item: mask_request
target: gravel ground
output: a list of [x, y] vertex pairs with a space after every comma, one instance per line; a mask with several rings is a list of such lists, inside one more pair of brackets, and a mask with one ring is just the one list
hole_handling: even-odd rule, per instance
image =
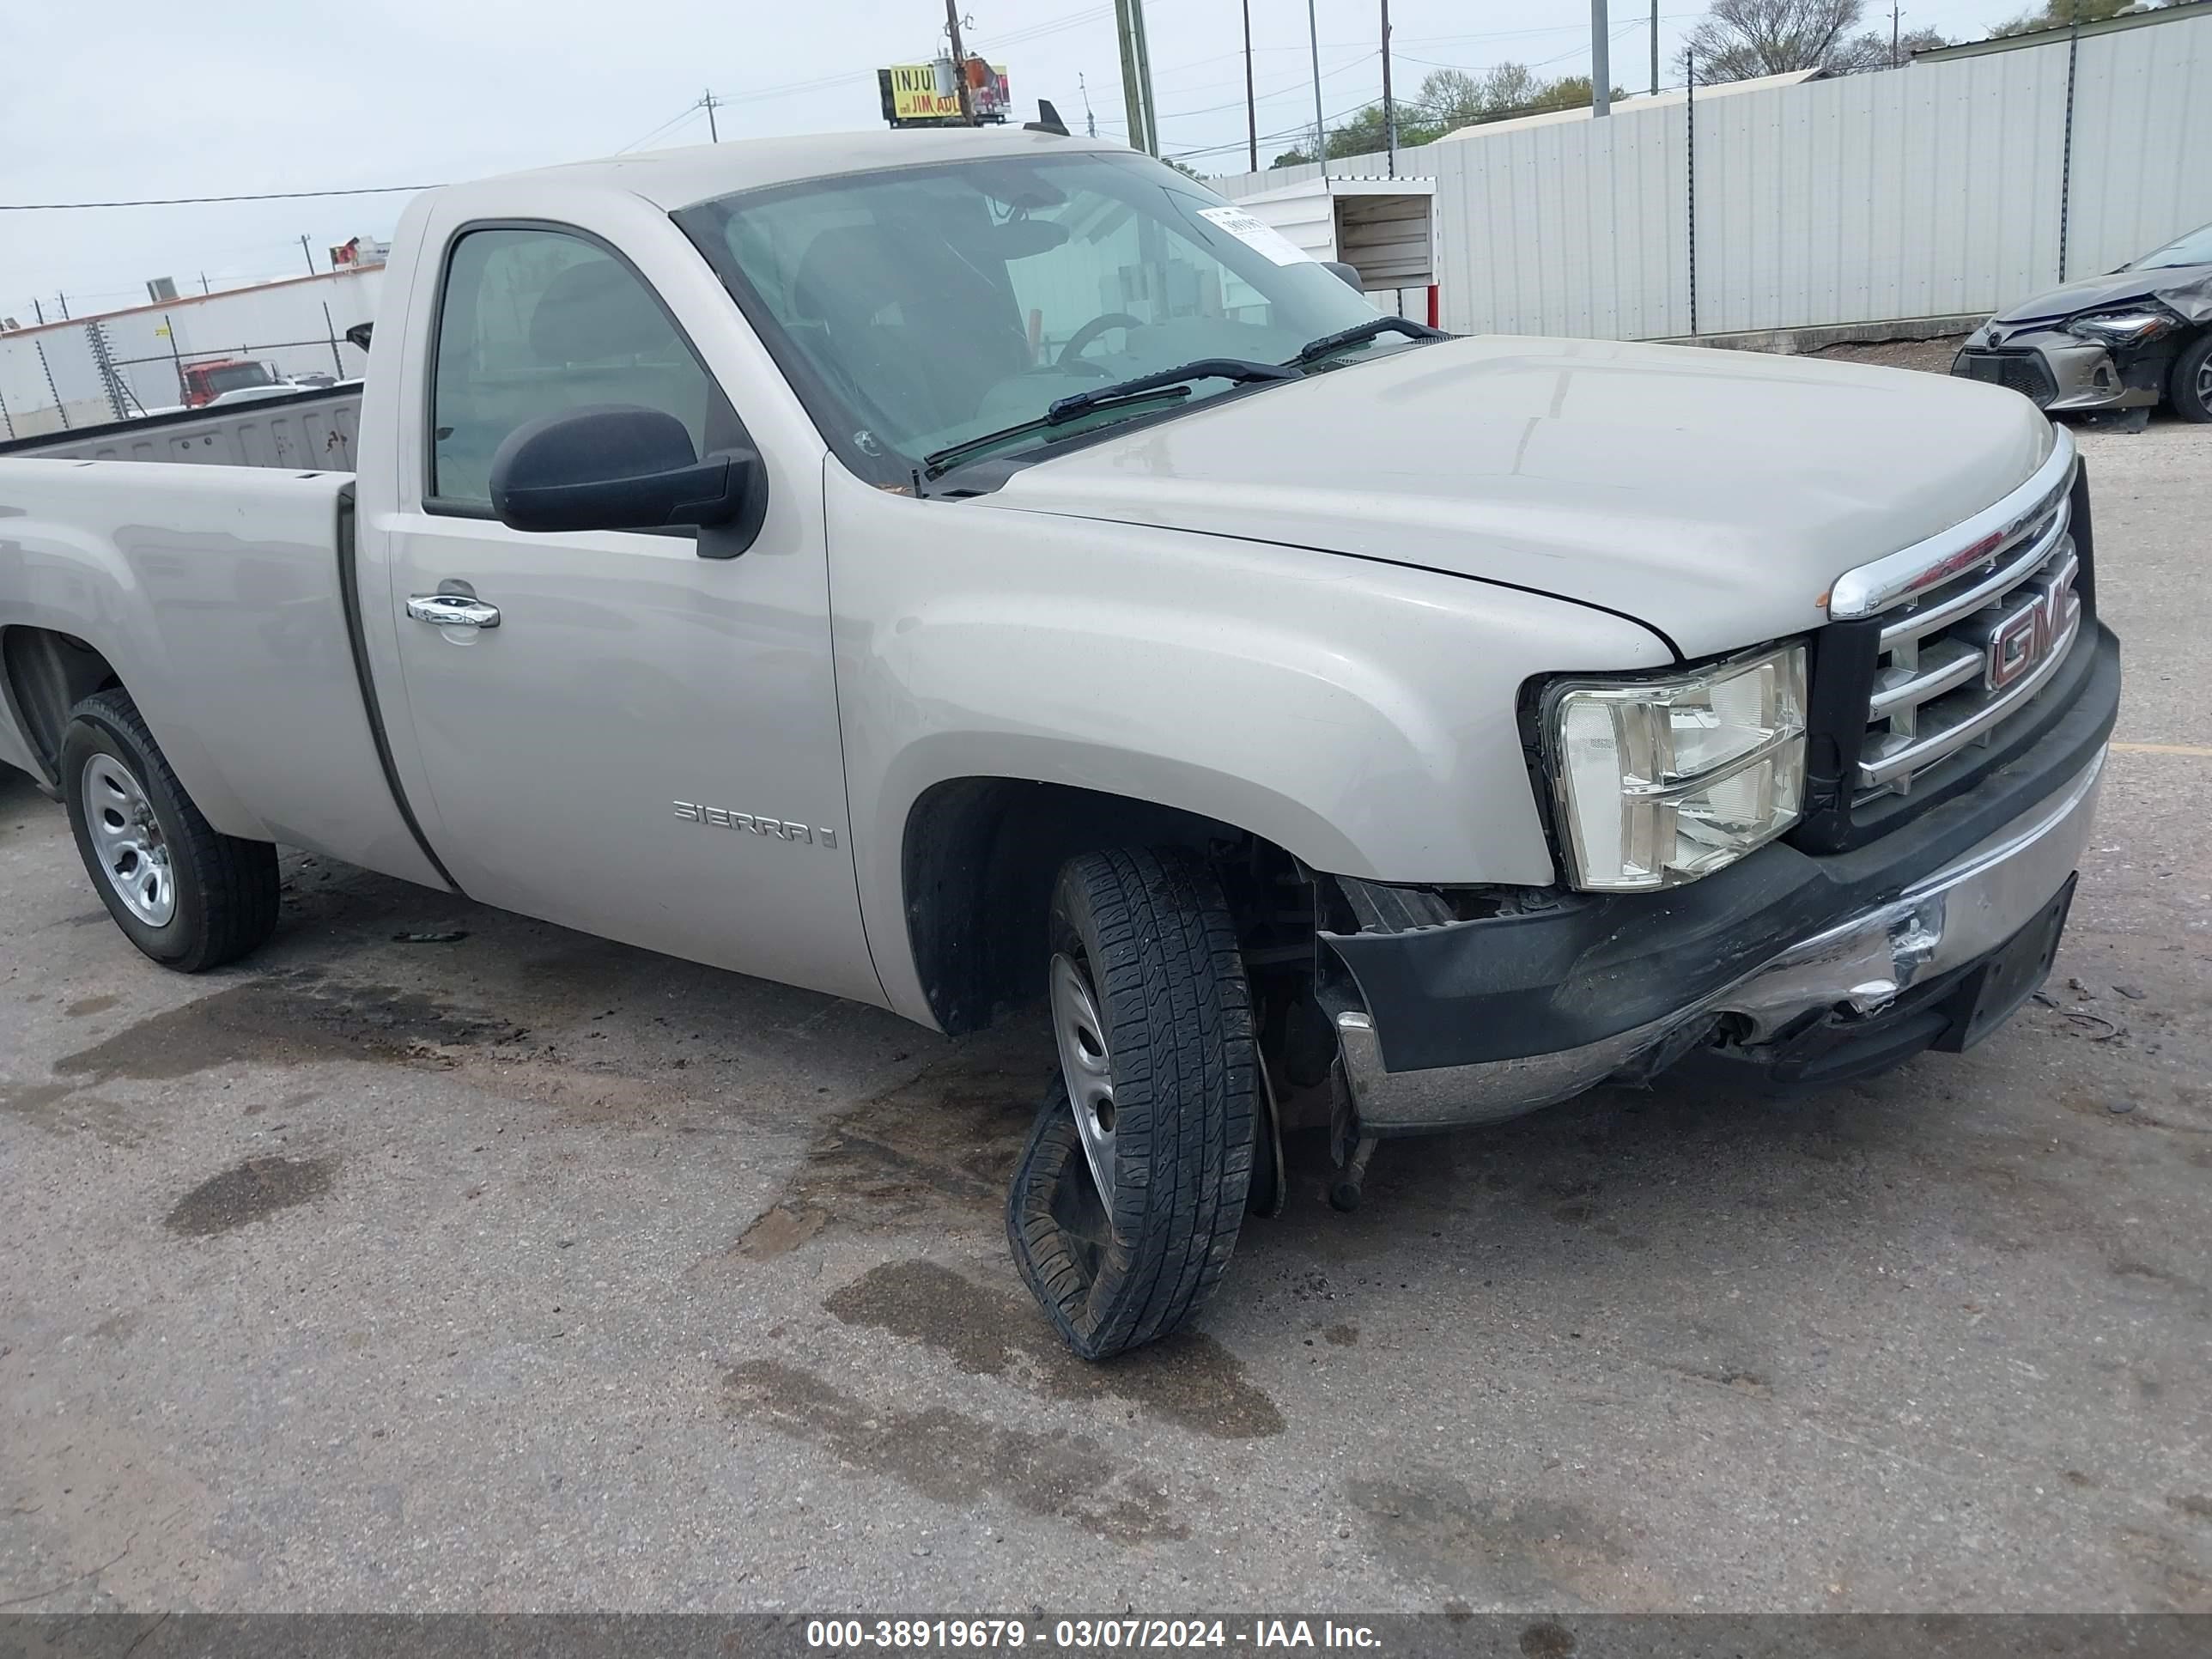
[[1947, 374], [1966, 337], [1959, 334], [1916, 341], [1910, 340], [1833, 346], [1814, 355], [1834, 361], [1854, 362]]
[[294, 854], [281, 934], [251, 965], [187, 981], [138, 959], [92, 898], [59, 812], [12, 778], [0, 793], [0, 1602], [19, 1609], [836, 1609], [1610, 1608], [2212, 1610], [2212, 1454], [2204, 1388], [2212, 1327], [2212, 668], [2194, 611], [2212, 519], [2212, 428], [2085, 437], [2098, 494], [2102, 605], [2128, 645], [2129, 688], [2099, 827], [2049, 996], [1982, 1049], [1795, 1103], [1607, 1091], [1501, 1129], [1382, 1148], [1358, 1215], [1326, 1208], [1320, 1148], [1295, 1144], [1288, 1214], [1248, 1228], [1224, 1296], [1194, 1334], [1104, 1369], [1064, 1358], [1012, 1279], [998, 1218], [1002, 1181], [1049, 1061], [1024, 1031], [956, 1045], [871, 1011], [660, 959]]

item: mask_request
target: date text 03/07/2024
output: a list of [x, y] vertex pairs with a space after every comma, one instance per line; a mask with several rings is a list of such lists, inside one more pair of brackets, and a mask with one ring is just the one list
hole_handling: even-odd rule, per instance
[[970, 1619], [809, 1620], [805, 1634], [808, 1647], [836, 1650], [882, 1650], [1018, 1649], [1033, 1645], [1072, 1651], [1244, 1648], [1278, 1650], [1376, 1650], [1381, 1639], [1370, 1626], [1323, 1620], [1262, 1620], [1061, 1619], [1052, 1620], [978, 1617]]

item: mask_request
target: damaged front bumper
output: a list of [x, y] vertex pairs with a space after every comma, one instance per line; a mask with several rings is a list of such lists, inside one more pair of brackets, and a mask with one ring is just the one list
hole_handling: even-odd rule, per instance
[[2000, 349], [1978, 345], [1978, 334], [1954, 358], [1953, 375], [2007, 386], [2030, 398], [2040, 409], [2051, 413], [2078, 413], [2155, 406], [2161, 399], [2167, 353], [2120, 361], [2104, 345], [2087, 341], [2057, 328], [2014, 332]]
[[[1823, 1054], [1887, 1063], [1952, 1036], [1960, 1048], [1983, 1036], [2040, 985], [2064, 921], [2064, 905], [2093, 823], [2103, 764], [2102, 754], [2059, 793], [1892, 900], [1792, 945], [1728, 985], [1658, 1018], [1573, 1049], [1461, 1065], [1392, 1072], [1384, 1058], [1376, 1014], [1362, 1006], [1341, 1006], [1332, 1012], [1361, 1133], [1388, 1137], [1498, 1121], [1569, 1098], [1612, 1078], [1644, 1079], [1724, 1029], [1730, 1046], [1752, 1054], [1803, 1031], [1808, 1019], [1827, 1024]], [[1973, 994], [1966, 999], [1911, 997], [1914, 988]], [[2001, 983], [1965, 984], [1985, 966]], [[1884, 1018], [1893, 1010], [1916, 1017], [1893, 1024]], [[2014, 961], [2000, 961], [2019, 940]]]
[[1321, 931], [1324, 966], [1316, 985], [1362, 1135], [1389, 1137], [1501, 1121], [1569, 1098], [1606, 1080], [1643, 1082], [1693, 1052], [1753, 1068], [1767, 1081], [1817, 1085], [1885, 1069], [1929, 1047], [1960, 1050], [1982, 1038], [2039, 986], [2063, 928], [2075, 873], [2089, 836], [2120, 684], [2118, 641], [2100, 628], [2067, 696], [2032, 743], [1966, 789], [1850, 851], [1814, 855], [1778, 842], [1725, 870], [1681, 887], [1640, 896], [1548, 895], [1498, 915], [1454, 921], [1391, 906], [1393, 889], [1363, 887], [1356, 927]]

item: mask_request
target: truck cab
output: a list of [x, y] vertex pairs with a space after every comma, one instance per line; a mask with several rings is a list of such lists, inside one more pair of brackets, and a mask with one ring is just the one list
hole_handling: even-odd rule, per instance
[[185, 407], [201, 408], [230, 394], [281, 387], [285, 384], [269, 363], [237, 359], [220, 359], [183, 363], [179, 372], [183, 382]]

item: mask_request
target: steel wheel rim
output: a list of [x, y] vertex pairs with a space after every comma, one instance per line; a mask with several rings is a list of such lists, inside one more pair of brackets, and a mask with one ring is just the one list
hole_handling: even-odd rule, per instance
[[1110, 1051], [1093, 990], [1084, 965], [1063, 953], [1053, 957], [1048, 977], [1054, 1028], [1063, 1074], [1085, 1158], [1109, 1216], [1112, 1214], [1115, 1182], [1115, 1105]]
[[166, 927], [176, 912], [176, 890], [170, 854], [158, 820], [137, 777], [111, 755], [96, 755], [84, 768], [81, 786], [82, 805], [96, 860], [112, 890], [133, 916], [151, 927]]
[[2209, 356], [2200, 365], [2197, 377], [2197, 391], [2200, 403], [2212, 407], [2212, 356]]

